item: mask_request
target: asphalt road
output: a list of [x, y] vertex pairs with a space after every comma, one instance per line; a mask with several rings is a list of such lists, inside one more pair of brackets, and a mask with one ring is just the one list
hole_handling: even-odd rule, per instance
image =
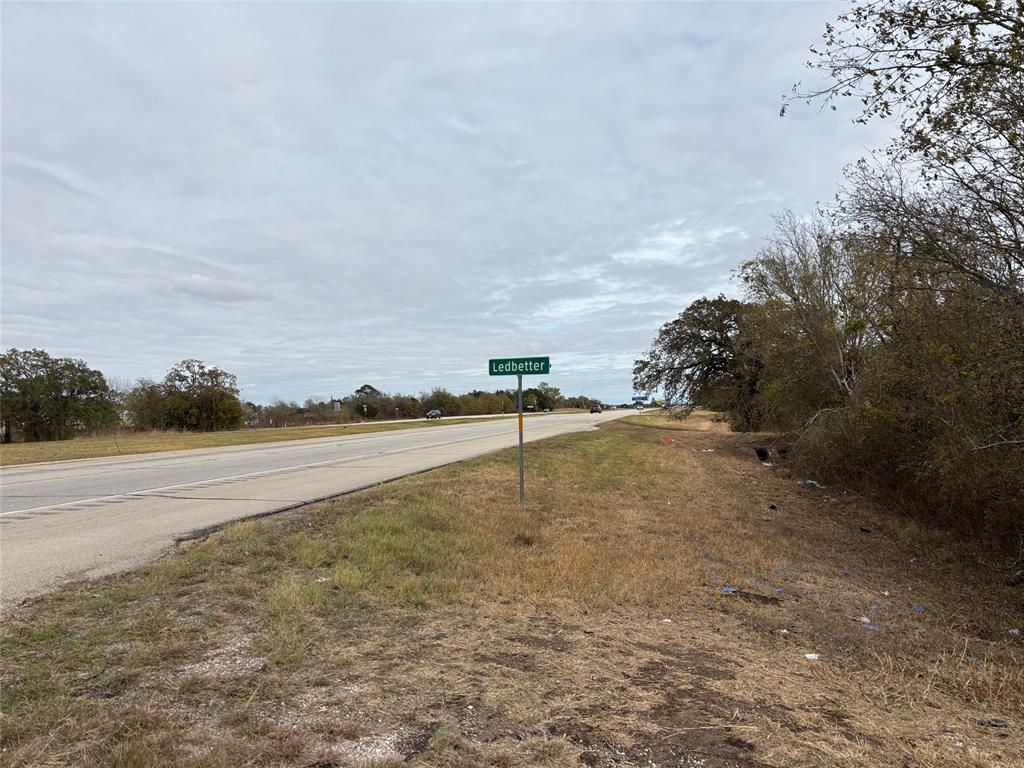
[[[233, 520], [277, 511], [511, 446], [518, 443], [515, 418], [456, 425], [274, 443], [70, 461], [0, 468], [0, 607], [7, 608], [72, 578], [99, 576], [131, 569], [162, 555], [179, 537]], [[526, 441], [594, 428], [599, 423], [628, 414], [618, 410], [599, 414], [564, 414], [534, 415], [525, 420]]]

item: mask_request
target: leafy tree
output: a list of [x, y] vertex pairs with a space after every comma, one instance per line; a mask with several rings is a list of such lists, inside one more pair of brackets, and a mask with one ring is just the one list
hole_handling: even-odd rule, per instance
[[164, 395], [167, 400], [167, 418], [170, 426], [191, 431], [208, 431], [238, 428], [242, 424], [243, 414], [238, 394], [237, 377], [216, 367], [208, 368], [202, 361], [187, 358], [171, 368], [165, 377], [163, 384]]
[[354, 395], [360, 398], [368, 400], [379, 400], [384, 396], [381, 391], [369, 384], [363, 384], [355, 391]]
[[669, 402], [684, 404], [683, 413], [700, 406], [728, 412], [737, 428], [748, 429], [757, 428], [761, 421], [753, 409], [760, 365], [743, 334], [744, 317], [748, 307], [743, 302], [720, 295], [714, 299], [702, 298], [694, 302], [674, 320], [662, 326], [646, 357], [636, 361], [633, 369], [635, 390], [642, 391], [662, 390]]
[[876, 168], [862, 163], [852, 173], [847, 206], [853, 221], [875, 231], [880, 229], [901, 241], [904, 258], [923, 260], [961, 274], [1017, 303], [1024, 303], [1024, 29], [1024, 5], [1018, 0], [878, 0], [857, 3], [833, 25], [827, 25], [823, 45], [810, 65], [830, 75], [831, 83], [817, 91], [795, 91], [795, 97], [832, 103], [839, 97], [860, 98], [861, 120], [896, 115], [903, 129]]
[[136, 429], [175, 429], [193, 431], [207, 431], [238, 428], [243, 424], [244, 414], [242, 405], [239, 399], [235, 376], [215, 367], [210, 368], [197, 359], [186, 359], [171, 368], [161, 383], [141, 379], [125, 398], [126, 408]]
[[455, 416], [463, 414], [462, 404], [458, 398], [446, 389], [442, 388], [436, 388], [428, 394], [422, 395], [420, 399], [424, 413], [434, 409], [439, 409], [444, 416]]
[[535, 394], [537, 408], [541, 410], [546, 409], [554, 409], [560, 406], [563, 398], [558, 387], [551, 386], [545, 382], [541, 382], [536, 388], [531, 390]]
[[118, 419], [112, 394], [104, 377], [98, 370], [90, 369], [84, 361], [67, 358], [54, 358], [41, 349], [19, 350], [12, 348], [0, 356], [0, 420], [3, 424], [3, 442], [10, 442], [15, 432], [20, 432], [25, 441], [68, 439], [77, 431], [113, 425]]

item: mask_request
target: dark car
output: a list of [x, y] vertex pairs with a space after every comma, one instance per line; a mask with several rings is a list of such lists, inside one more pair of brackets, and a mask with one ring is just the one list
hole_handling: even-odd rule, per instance
[[426, 413], [426, 419], [441, 419], [442, 415], [441, 411], [437, 409], [432, 409]]
[[602, 411], [601, 406], [598, 404], [593, 404], [590, 408], [590, 413], [601, 413]]

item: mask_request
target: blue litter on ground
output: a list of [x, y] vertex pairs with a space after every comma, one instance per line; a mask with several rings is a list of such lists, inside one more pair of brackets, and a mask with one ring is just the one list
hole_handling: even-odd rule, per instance
[[730, 594], [735, 593], [739, 591], [737, 588], [726, 585], [722, 585], [722, 592], [726, 594]]
[[912, 603], [912, 607], [913, 611], [917, 613], [921, 613], [925, 612], [925, 608], [919, 604], [915, 603]]
[[880, 609], [880, 604], [877, 602], [873, 601], [869, 603], [869, 610], [874, 611], [876, 611]]
[[860, 626], [862, 630], [875, 631], [878, 629], [877, 625], [870, 623], [862, 623]]
[[849, 573], [849, 572], [845, 570], [841, 573], [844, 578], [848, 578], [850, 574]]

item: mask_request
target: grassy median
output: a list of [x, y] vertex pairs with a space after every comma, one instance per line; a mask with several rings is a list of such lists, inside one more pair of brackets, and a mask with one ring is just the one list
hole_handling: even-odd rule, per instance
[[0, 665], [3, 765], [233, 766], [478, 765], [933, 766], [1019, 765], [1024, 758], [1024, 680], [1019, 597], [963, 545], [894, 518], [860, 499], [808, 485], [760, 464], [753, 453], [764, 436], [728, 434], [704, 414], [681, 424], [644, 416], [527, 446], [527, 506], [516, 505], [515, 452], [507, 451], [261, 521], [240, 523], [136, 573], [66, 587], [15, 611], [4, 624]]

